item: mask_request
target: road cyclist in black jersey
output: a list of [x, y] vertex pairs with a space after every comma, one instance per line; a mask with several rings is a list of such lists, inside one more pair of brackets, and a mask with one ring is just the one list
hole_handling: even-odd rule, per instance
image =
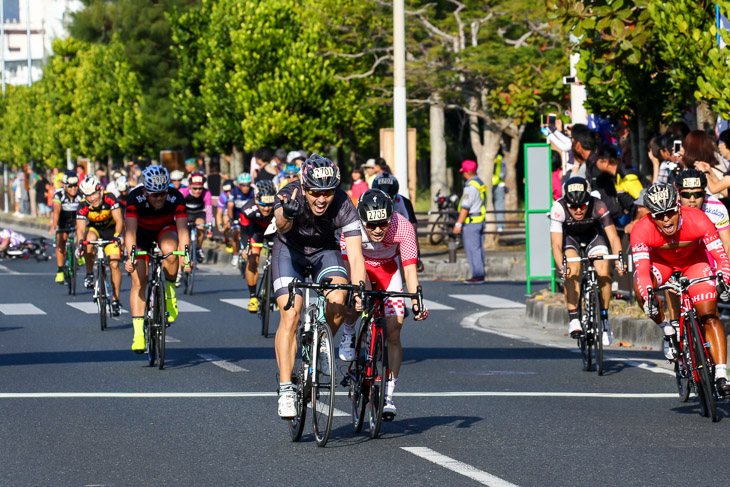
[[[92, 242], [98, 240], [117, 241], [117, 244], [106, 245], [104, 252], [108, 258], [113, 292], [112, 314], [118, 317], [121, 313], [121, 306], [119, 299], [122, 277], [120, 266], [122, 239], [124, 221], [121, 206], [113, 194], [103, 191], [101, 184], [95, 176], [88, 174], [79, 185], [84, 198], [80, 204], [77, 212], [76, 225], [77, 240], [79, 244], [77, 251], [77, 258], [85, 254], [86, 268], [86, 276], [83, 283], [87, 289], [94, 289], [94, 262], [96, 251]], [[85, 249], [81, 242], [85, 241], [89, 242]]]
[[63, 186], [55, 191], [53, 199], [52, 221], [50, 232], [52, 235], [56, 235], [56, 258], [58, 267], [55, 282], [60, 284], [64, 284], [64, 276], [63, 269], [66, 258], [66, 241], [68, 237], [68, 233], [75, 228], [76, 220], [76, 215], [81, 199], [78, 193], [79, 176], [73, 171], [65, 171], [61, 179]]
[[[174, 322], [178, 314], [175, 284], [175, 280], [179, 264], [178, 256], [171, 253], [175, 251], [183, 251], [189, 247], [190, 241], [187, 223], [188, 219], [184, 199], [180, 192], [169, 186], [170, 181], [167, 169], [158, 165], [150, 165], [143, 171], [144, 183], [132, 190], [129, 194], [126, 212], [126, 225], [125, 244], [128, 256], [132, 256], [132, 248], [150, 253], [158, 245], [163, 254], [170, 254], [162, 264], [165, 277], [165, 298], [168, 324]], [[144, 331], [145, 294], [148, 278], [148, 258], [139, 257], [133, 266], [131, 258], [126, 261], [125, 269], [132, 274], [132, 284], [130, 292], [130, 310], [132, 314], [134, 333], [132, 350], [138, 353], [144, 353], [145, 348]], [[188, 273], [192, 268], [193, 260], [186, 256], [187, 261], [184, 270]]]
[[[288, 285], [295, 279], [305, 281], [307, 269], [311, 269], [312, 280], [317, 283], [326, 278], [333, 284], [346, 284], [348, 280], [336, 233], [341, 232], [344, 236], [351, 270], [349, 282], [358, 285], [366, 280], [366, 275], [363, 255], [360, 221], [353, 203], [345, 192], [339, 188], [340, 178], [339, 168], [331, 160], [313, 153], [300, 167], [300, 180], [288, 184], [278, 192], [274, 210], [276, 224], [278, 233], [273, 248], [273, 268], [274, 292], [280, 312], [280, 323], [274, 340], [279, 373], [278, 415], [287, 420], [296, 416], [296, 393], [291, 379], [297, 351], [296, 331], [298, 327], [303, 304], [302, 291], [298, 290], [292, 308], [283, 310], [288, 300]], [[345, 316], [347, 291], [338, 290], [327, 293], [326, 320], [334, 336]], [[361, 296], [354, 295], [356, 309], [361, 309]]]

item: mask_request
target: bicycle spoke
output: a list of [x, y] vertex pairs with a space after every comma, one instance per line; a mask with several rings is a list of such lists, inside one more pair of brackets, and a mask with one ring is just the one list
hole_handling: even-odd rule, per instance
[[312, 407], [314, 434], [317, 445], [321, 447], [325, 446], [329, 438], [333, 420], [335, 396], [335, 374], [334, 369], [335, 357], [331, 330], [326, 323], [318, 323], [316, 327], [317, 333], [316, 348], [313, 352], [316, 356], [313, 374], [311, 403]]

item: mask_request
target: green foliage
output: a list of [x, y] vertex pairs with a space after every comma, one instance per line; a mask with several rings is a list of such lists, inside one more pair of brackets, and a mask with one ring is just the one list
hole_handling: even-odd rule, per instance
[[[730, 33], [724, 30], [719, 31], [726, 46], [721, 49], [716, 43], [717, 28], [712, 21], [709, 26], [705, 22], [703, 30], [693, 30], [691, 35], [693, 42], [687, 42], [692, 50], [693, 57], [701, 72], [697, 79], [697, 89], [695, 93], [697, 99], [707, 101], [713, 110], [726, 120], [730, 118], [730, 80], [727, 75], [730, 68], [728, 64], [728, 56], [730, 56]], [[730, 15], [730, 0], [717, 0], [720, 10], [726, 17]], [[700, 46], [705, 49], [700, 50]]]

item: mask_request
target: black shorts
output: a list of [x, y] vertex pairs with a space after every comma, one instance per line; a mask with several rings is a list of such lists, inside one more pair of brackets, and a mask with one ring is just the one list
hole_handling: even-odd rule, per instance
[[143, 250], [149, 252], [155, 249], [155, 244], [159, 242], [159, 238], [161, 234], [172, 231], [177, 235], [177, 228], [175, 224], [170, 224], [158, 230], [152, 230], [141, 227], [138, 227], [136, 235], [136, 244], [137, 250]]
[[[291, 249], [276, 238], [272, 252], [273, 274], [273, 284], [276, 297], [288, 294], [288, 284], [295, 278], [304, 282], [306, 267], [311, 266], [311, 272], [314, 282], [320, 282], [323, 278], [340, 277], [347, 279], [347, 274], [340, 250], [324, 250], [312, 255], [308, 256]], [[303, 291], [298, 289], [296, 294], [303, 295]]]
[[188, 222], [194, 222], [196, 221], [194, 220], [201, 219], [205, 221], [206, 217], [205, 211], [192, 211], [188, 210], [187, 212], [188, 218]]
[[58, 228], [61, 230], [66, 230], [75, 229], [76, 225], [76, 217], [75, 213], [60, 212], [58, 223]]
[[573, 249], [581, 256], [581, 246], [585, 246], [585, 255], [587, 256], [602, 255], [600, 254], [609, 255], [609, 247], [606, 237], [600, 232], [594, 230], [582, 234], [572, 235], [563, 234], [563, 253], [568, 249]]

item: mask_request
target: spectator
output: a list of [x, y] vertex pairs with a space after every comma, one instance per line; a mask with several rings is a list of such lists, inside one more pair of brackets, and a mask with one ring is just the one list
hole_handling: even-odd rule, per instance
[[32, 217], [37, 217], [39, 213], [38, 211], [37, 190], [37, 184], [40, 179], [40, 175], [33, 169], [28, 172], [28, 181], [27, 188], [28, 186], [30, 213]]
[[591, 187], [597, 193], [608, 209], [617, 227], [623, 227], [630, 222], [634, 202], [643, 188], [637, 175], [619, 166], [619, 160], [617, 150], [612, 146], [604, 144], [595, 154], [596, 163], [588, 163], [586, 170]]
[[83, 165], [79, 164], [77, 164], [75, 168], [75, 172], [76, 172], [79, 178], [79, 181], [83, 181], [86, 175], [86, 171]]
[[[547, 126], [548, 132], [548, 141], [559, 149], [567, 154], [568, 164], [572, 165], [570, 173], [570, 177], [582, 177], [586, 178], [586, 163], [589, 159], [597, 146], [600, 135], [590, 130], [587, 125], [581, 124], [572, 125], [570, 138], [559, 131], [557, 125], [551, 125]], [[590, 159], [595, 163], [595, 158]]]
[[256, 182], [266, 180], [272, 180], [279, 174], [280, 170], [278, 166], [276, 158], [271, 159], [265, 158], [270, 155], [266, 153], [262, 153], [260, 157], [257, 160], [261, 168], [257, 171]]
[[674, 176], [680, 169], [682, 154], [682, 136], [678, 133], [668, 131], [658, 138], [656, 143], [658, 147], [660, 164], [658, 169], [657, 180], [660, 184], [666, 184], [674, 181]]
[[255, 181], [259, 171], [271, 160], [272, 156], [271, 152], [267, 149], [259, 149], [254, 153], [254, 157], [252, 157], [250, 165], [250, 173]]
[[393, 174], [387, 163], [384, 158], [380, 157], [379, 157], [375, 159], [376, 171], [377, 174], [382, 174], [384, 173]]
[[378, 169], [376, 166], [376, 160], [372, 158], [367, 160], [365, 164], [364, 163], [362, 167], [365, 172], [365, 181], [368, 185], [368, 187], [371, 187], [373, 181], [378, 174]]
[[465, 183], [459, 206], [459, 213], [452, 232], [457, 235], [461, 234], [465, 253], [471, 269], [472, 277], [465, 282], [469, 284], [476, 284], [483, 283], [485, 279], [484, 237], [487, 196], [487, 188], [483, 181], [477, 176], [477, 162], [470, 160], [462, 161], [461, 170]]
[[563, 163], [561, 155], [558, 151], [551, 151], [551, 163], [552, 195], [554, 201], [557, 201], [562, 195], [562, 183], [561, 179], [562, 173], [562, 163]]
[[364, 192], [368, 190], [368, 184], [365, 182], [364, 177], [363, 170], [358, 168], [354, 168], [351, 173], [351, 176], [353, 181], [352, 186], [348, 193], [354, 204], [356, 205], [360, 197]]
[[[690, 132], [684, 139], [682, 143], [683, 152], [681, 160], [684, 168], [700, 168], [696, 167], [696, 162], [706, 162], [709, 166], [708, 173], [708, 179], [721, 180], [727, 172], [728, 168], [721, 165], [720, 161], [715, 154], [716, 150], [713, 142], [709, 135], [705, 132], [700, 130], [696, 130]], [[712, 191], [714, 196], [718, 198], [727, 197], [727, 188], [724, 188], [720, 191]]]
[[107, 173], [104, 167], [100, 165], [96, 170], [96, 176], [98, 180], [102, 185], [102, 187], [106, 187], [109, 183], [109, 178], [107, 177]]
[[207, 186], [212, 196], [217, 198], [220, 195], [222, 182], [223, 181], [222, 177], [220, 173], [220, 164], [219, 160], [211, 160], [209, 173], [207, 176]]
[[508, 189], [504, 180], [506, 176], [506, 168], [503, 163], [503, 155], [499, 154], [495, 159], [494, 164], [494, 172], [492, 178], [492, 191], [494, 210], [496, 211], [495, 218], [497, 222], [497, 230], [501, 232], [504, 228], [505, 214], [506, 207], [505, 198]]
[[46, 216], [50, 214], [50, 208], [47, 203], [48, 199], [48, 192], [52, 186], [46, 178], [45, 173], [41, 173], [35, 185], [35, 199], [39, 216]]
[[720, 156], [724, 159], [724, 163], [726, 166], [730, 166], [730, 129], [720, 132], [718, 139], [718, 151]]
[[287, 152], [284, 148], [279, 148], [274, 152], [274, 156], [271, 161], [274, 162], [279, 170], [280, 172], [284, 167], [287, 162]]
[[62, 180], [63, 174], [59, 169], [58, 167], [55, 167], [51, 170], [50, 181], [53, 185], [54, 189], [59, 189], [63, 187]]

